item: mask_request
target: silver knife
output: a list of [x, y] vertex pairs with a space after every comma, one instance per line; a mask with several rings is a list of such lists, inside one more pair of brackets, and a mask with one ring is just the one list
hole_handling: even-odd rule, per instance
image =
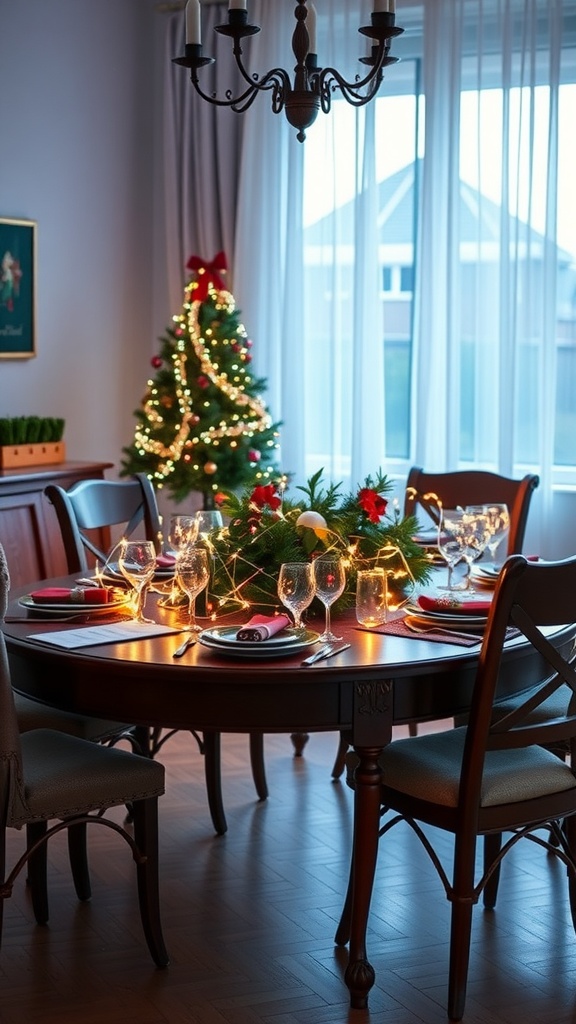
[[348, 643], [337, 648], [333, 648], [329, 645], [327, 649], [321, 649], [313, 655], [303, 661], [303, 665], [308, 666], [314, 664], [319, 661], [327, 659], [340, 653], [350, 648], [352, 644]]

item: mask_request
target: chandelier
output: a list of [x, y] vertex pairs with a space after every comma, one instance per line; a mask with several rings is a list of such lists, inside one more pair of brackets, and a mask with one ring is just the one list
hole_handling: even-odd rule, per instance
[[259, 32], [259, 26], [247, 24], [247, 0], [229, 0], [228, 24], [216, 26], [215, 31], [233, 39], [233, 54], [242, 77], [247, 84], [245, 90], [233, 98], [229, 89], [223, 99], [203, 91], [198, 80], [198, 68], [214, 63], [214, 58], [203, 56], [201, 38], [200, 0], [188, 0], [186, 7], [186, 43], [184, 57], [173, 58], [172, 62], [189, 68], [193, 86], [201, 97], [214, 105], [229, 107], [238, 114], [247, 111], [259, 93], [270, 92], [273, 113], [279, 113], [284, 109], [289, 124], [298, 129], [297, 138], [303, 143], [306, 130], [313, 124], [320, 109], [325, 113], [330, 112], [332, 95], [337, 89], [352, 106], [361, 107], [374, 98], [382, 82], [384, 67], [397, 62], [398, 58], [389, 55], [391, 39], [404, 31], [395, 25], [395, 0], [375, 0], [370, 25], [358, 28], [360, 33], [372, 40], [369, 55], [358, 59], [369, 68], [363, 77], [358, 75], [353, 82], [346, 81], [335, 68], [318, 66], [316, 48], [316, 12], [313, 3], [307, 4], [307, 0], [297, 0], [295, 11], [296, 25], [292, 39], [292, 49], [296, 60], [293, 85], [287, 72], [281, 68], [274, 68], [262, 76], [248, 73], [242, 59], [242, 40]]

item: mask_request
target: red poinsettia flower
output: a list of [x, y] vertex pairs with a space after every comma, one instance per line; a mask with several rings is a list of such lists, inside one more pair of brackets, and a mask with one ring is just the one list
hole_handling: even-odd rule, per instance
[[261, 509], [267, 506], [273, 511], [276, 511], [282, 504], [281, 498], [277, 495], [273, 483], [266, 485], [259, 485], [255, 487], [251, 495], [250, 502]]
[[387, 500], [385, 499], [374, 490], [370, 488], [362, 488], [359, 492], [358, 497], [358, 501], [363, 511], [367, 514], [370, 521], [374, 523], [378, 523], [381, 517], [385, 514], [387, 507]]

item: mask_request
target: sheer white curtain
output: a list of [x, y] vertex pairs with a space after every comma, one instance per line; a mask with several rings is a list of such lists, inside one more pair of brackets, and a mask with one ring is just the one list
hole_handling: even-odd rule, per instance
[[[573, 4], [535, 0], [435, 0], [425, 4], [424, 88], [426, 117], [416, 294], [415, 427], [415, 461], [437, 471], [472, 463], [514, 476], [534, 467], [541, 475], [540, 504], [551, 500], [557, 376], [557, 224], [558, 113], [562, 58], [562, 20]], [[474, 202], [476, 237], [464, 247], [464, 201]], [[462, 361], [467, 350], [473, 361], [472, 387], [463, 395]], [[462, 403], [471, 403], [470, 437], [465, 441], [462, 423]], [[463, 180], [472, 174], [476, 191], [464, 194]], [[462, 295], [474, 295], [474, 306], [462, 309]]]

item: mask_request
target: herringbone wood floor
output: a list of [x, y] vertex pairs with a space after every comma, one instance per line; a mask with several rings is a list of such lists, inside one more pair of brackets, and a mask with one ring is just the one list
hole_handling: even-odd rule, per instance
[[[64, 837], [54, 838], [50, 855], [51, 922], [47, 928], [36, 927], [22, 874], [5, 906], [3, 947], [0, 956], [0, 1023], [9, 1024], [261, 1024], [444, 1024], [449, 908], [438, 881], [416, 839], [398, 829], [382, 843], [369, 935], [369, 952], [378, 975], [368, 1011], [350, 1011], [342, 977], [347, 956], [332, 943], [346, 884], [352, 814], [352, 795], [344, 784], [329, 780], [337, 736], [312, 735], [302, 758], [294, 759], [289, 736], [266, 737], [266, 754], [270, 799], [257, 803], [247, 764], [247, 737], [223, 736], [223, 781], [229, 828], [226, 837], [215, 837], [206, 808], [202, 760], [191, 737], [181, 733], [162, 749], [167, 771], [167, 793], [160, 801], [163, 922], [172, 962], [167, 971], [155, 971], [140, 931], [129, 849], [107, 829], [91, 829], [92, 902], [79, 905], [70, 882]], [[476, 907], [466, 1024], [566, 1024], [576, 1020], [576, 947], [567, 906], [564, 871], [542, 851], [525, 843], [504, 864], [498, 910], [489, 914]], [[22, 835], [12, 832], [8, 845], [12, 861], [21, 851]]]

